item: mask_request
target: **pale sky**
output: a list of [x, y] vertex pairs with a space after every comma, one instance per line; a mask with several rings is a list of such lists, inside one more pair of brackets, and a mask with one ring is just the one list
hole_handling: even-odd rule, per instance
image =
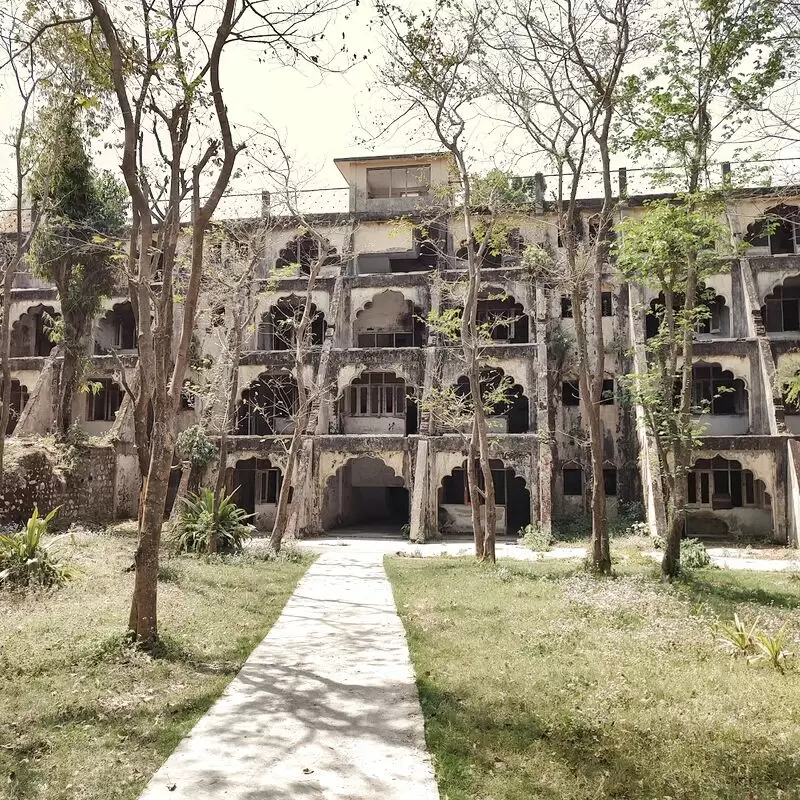
[[[248, 127], [258, 126], [261, 118], [267, 118], [277, 130], [296, 159], [299, 181], [313, 187], [344, 187], [344, 181], [333, 163], [336, 157], [440, 149], [432, 138], [411, 138], [411, 126], [377, 143], [367, 141], [392, 111], [378, 89], [374, 87], [373, 70], [379, 68], [382, 56], [376, 36], [369, 23], [374, 13], [368, 1], [352, 9], [349, 20], [338, 19], [329, 27], [328, 38], [339, 42], [344, 29], [348, 49], [360, 55], [369, 51], [368, 59], [343, 74], [328, 73], [320, 74], [307, 65], [302, 68], [277, 68], [272, 64], [258, 62], [258, 53], [235, 43], [227, 48], [223, 61], [224, 94], [234, 123], [241, 123], [240, 136], [246, 136]], [[229, 191], [258, 193], [263, 186], [263, 179], [254, 168], [232, 183]], [[225, 202], [229, 208], [249, 216], [248, 211], [258, 213], [258, 199], [254, 198], [232, 198]], [[104, 150], [98, 142], [98, 165], [114, 168], [119, 158], [117, 150]], [[1, 95], [0, 131], [6, 133], [15, 116], [8, 113], [9, 97]], [[11, 183], [5, 179], [0, 186], [0, 208], [11, 206]], [[491, 144], [493, 137], [490, 128], [485, 128], [485, 135], [472, 137], [490, 143], [485, 149], [490, 155], [501, 149]], [[0, 168], [7, 176], [10, 163], [8, 149], [0, 150]], [[513, 154], [502, 152], [494, 165], [509, 168]], [[632, 191], [645, 188], [639, 173], [629, 175]], [[781, 182], [780, 171], [788, 169], [797, 174], [797, 164], [776, 165], [775, 180]], [[534, 165], [523, 162], [514, 170], [529, 175]], [[612, 166], [636, 166], [620, 155]], [[594, 187], [588, 186], [582, 194], [595, 194]], [[492, 165], [492, 156], [483, 160], [483, 166]]]

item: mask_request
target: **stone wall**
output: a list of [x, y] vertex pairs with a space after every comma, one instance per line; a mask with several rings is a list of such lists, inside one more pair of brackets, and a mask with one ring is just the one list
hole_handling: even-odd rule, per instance
[[78, 521], [101, 523], [112, 521], [116, 517], [115, 487], [117, 460], [115, 448], [111, 445], [82, 447], [79, 456], [71, 461], [65, 448], [47, 439], [20, 439], [7, 442], [3, 493], [0, 497], [0, 522], [22, 523], [30, 516], [36, 503], [42, 515], [60, 505], [57, 521], [61, 525]]

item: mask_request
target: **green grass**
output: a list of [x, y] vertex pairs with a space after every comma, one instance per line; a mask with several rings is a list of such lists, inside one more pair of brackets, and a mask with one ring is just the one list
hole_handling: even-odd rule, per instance
[[4, 800], [106, 800], [137, 797], [150, 777], [197, 720], [209, 708], [277, 617], [309, 563], [267, 562], [244, 558], [240, 563], [213, 564], [188, 557], [162, 559], [160, 588], [160, 629], [164, 647], [156, 660], [125, 645], [123, 640], [134, 576], [123, 570], [131, 564], [135, 540], [129, 536], [84, 534], [62, 552], [76, 576], [63, 590], [28, 595], [0, 594], [0, 674], [3, 682], [0, 697], [0, 797]]
[[800, 580], [789, 575], [700, 570], [673, 588], [658, 582], [653, 564], [620, 562], [616, 579], [591, 579], [574, 562], [504, 563], [495, 568], [462, 559], [389, 559], [385, 561], [408, 637], [426, 723], [426, 736], [435, 764], [442, 800], [597, 800], [604, 797], [631, 800], [795, 800], [800, 797], [800, 665], [791, 663], [784, 676], [764, 663], [751, 664], [721, 652], [713, 627], [716, 617], [731, 618], [734, 611], [773, 632], [788, 620], [795, 652], [800, 624]]

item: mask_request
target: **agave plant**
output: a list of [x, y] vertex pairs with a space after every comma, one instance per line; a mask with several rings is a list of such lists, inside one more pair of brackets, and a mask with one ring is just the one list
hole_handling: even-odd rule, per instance
[[16, 533], [8, 534], [0, 534], [0, 585], [19, 587], [61, 585], [69, 579], [69, 571], [50, 552], [55, 540], [47, 545], [43, 544], [42, 540], [60, 507], [57, 507], [44, 517], [40, 516], [37, 505], [23, 530]]
[[787, 640], [787, 626], [785, 623], [777, 632], [774, 636], [770, 636], [767, 632], [760, 632], [757, 636], [755, 642], [756, 654], [751, 656], [751, 660], [764, 660], [780, 671], [784, 671], [784, 663], [789, 654], [785, 648]]
[[212, 541], [216, 537], [217, 548], [218, 552], [234, 552], [242, 549], [245, 540], [251, 536], [252, 526], [247, 521], [252, 515], [236, 505], [232, 498], [236, 490], [227, 496], [220, 491], [216, 519], [214, 512], [214, 492], [208, 488], [201, 488], [197, 494], [192, 494], [183, 500], [183, 505], [175, 527], [175, 546], [178, 552], [209, 553]]
[[734, 614], [733, 623], [718, 623], [717, 628], [721, 644], [720, 648], [737, 655], [746, 655], [754, 650], [756, 641], [755, 631], [758, 619], [749, 628], [743, 623], [738, 614]]

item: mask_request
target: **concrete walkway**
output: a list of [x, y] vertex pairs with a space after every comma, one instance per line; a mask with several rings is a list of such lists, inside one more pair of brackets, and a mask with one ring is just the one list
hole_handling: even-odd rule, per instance
[[355, 548], [334, 548], [323, 553], [305, 575], [276, 623], [220, 698], [153, 777], [140, 800], [346, 800], [438, 800], [438, 791], [424, 741], [423, 721], [405, 637], [379, 552]]

